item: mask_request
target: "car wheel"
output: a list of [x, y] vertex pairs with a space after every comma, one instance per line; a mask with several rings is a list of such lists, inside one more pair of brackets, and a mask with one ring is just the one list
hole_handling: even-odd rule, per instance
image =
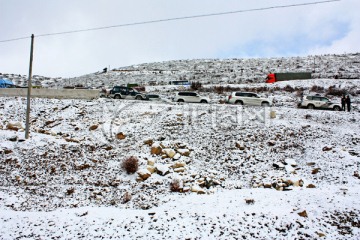
[[265, 107], [269, 107], [271, 105], [267, 102], [263, 102], [262, 101], [261, 106]]
[[180, 99], [176, 102], [184, 102], [184, 100], [182, 99]]
[[134, 99], [138, 100], [142, 100], [142, 97], [140, 96], [136, 96], [136, 98]]
[[342, 109], [338, 106], [334, 106], [333, 110], [336, 111], [340, 111]]
[[201, 100], [200, 103], [209, 103], [205, 100]]
[[309, 109], [314, 109], [316, 107], [312, 104], [310, 104], [306, 107]]
[[120, 95], [116, 95], [115, 94], [114, 99], [121, 99], [121, 96]]
[[241, 101], [235, 101], [235, 104], [242, 105], [243, 105], [243, 102]]

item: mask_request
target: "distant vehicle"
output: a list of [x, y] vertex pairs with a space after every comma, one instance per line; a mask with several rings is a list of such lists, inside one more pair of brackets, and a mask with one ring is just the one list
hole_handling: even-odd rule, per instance
[[170, 81], [169, 84], [172, 85], [191, 85], [191, 83], [189, 81], [185, 80], [180, 80], [176, 81]]
[[0, 88], [13, 88], [17, 87], [13, 84], [13, 82], [8, 79], [1, 78], [0, 81]]
[[270, 106], [272, 105], [272, 101], [271, 100], [267, 98], [263, 98], [259, 96], [255, 93], [251, 92], [233, 92], [227, 97], [226, 102], [230, 104], [248, 105], [259, 106]]
[[326, 109], [330, 110], [339, 111], [341, 110], [341, 106], [338, 104], [331, 102], [328, 98], [320, 96], [321, 95], [309, 95], [307, 96], [303, 96], [301, 100], [298, 104], [299, 109], [300, 108], [315, 109]]
[[311, 79], [311, 72], [306, 72], [292, 73], [288, 72], [290, 73], [269, 73], [266, 79], [266, 83], [272, 83], [280, 81], [294, 80], [307, 79]]
[[209, 103], [210, 101], [207, 97], [203, 97], [199, 95], [195, 92], [177, 92], [174, 98], [173, 99], [174, 102], [181, 102], [198, 103]]
[[142, 100], [146, 100], [148, 99], [147, 95], [139, 92], [132, 88], [131, 88], [124, 86], [114, 86], [110, 91], [108, 95], [106, 96], [108, 97], [116, 99], [131, 99]]

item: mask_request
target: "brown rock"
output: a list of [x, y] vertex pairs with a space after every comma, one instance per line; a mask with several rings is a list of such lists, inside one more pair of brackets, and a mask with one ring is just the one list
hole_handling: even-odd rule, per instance
[[309, 184], [309, 186], [308, 184], [306, 188], [315, 188], [317, 187], [313, 184]]
[[98, 127], [98, 125], [93, 125], [89, 127], [89, 130], [92, 131], [97, 129]]
[[312, 174], [317, 174], [319, 172], [320, 168], [315, 168], [312, 170]]
[[122, 140], [126, 138], [126, 134], [125, 136], [122, 132], [116, 134], [116, 139]]
[[306, 210], [303, 211], [298, 213], [298, 215], [302, 217], [306, 217], [307, 219], [308, 216]]
[[332, 150], [332, 147], [326, 146], [325, 147], [324, 146], [322, 150], [324, 151], [328, 151]]
[[6, 127], [8, 130], [18, 131], [19, 129], [23, 129], [22, 125], [20, 124], [22, 123], [17, 122], [15, 123], [8, 123]]
[[148, 139], [144, 141], [144, 144], [150, 146], [153, 144], [153, 140], [152, 139]]
[[162, 153], [162, 149], [160, 145], [154, 144], [153, 144], [151, 148], [151, 154], [160, 155]]

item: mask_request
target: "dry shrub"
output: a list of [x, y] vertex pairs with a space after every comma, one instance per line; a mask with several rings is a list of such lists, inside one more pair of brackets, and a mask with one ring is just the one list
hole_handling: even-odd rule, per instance
[[124, 159], [121, 166], [128, 174], [132, 174], [136, 172], [137, 171], [139, 166], [139, 162], [137, 158], [133, 156], [130, 157], [125, 159]]
[[289, 92], [294, 92], [294, 88], [289, 85], [286, 85], [283, 89], [284, 91]]
[[129, 192], [125, 192], [125, 193], [122, 197], [122, 204], [124, 204], [130, 201], [132, 197], [130, 193]]
[[192, 82], [191, 85], [191, 89], [195, 91], [201, 89], [202, 88], [202, 84], [199, 82]]
[[341, 89], [339, 89], [334, 86], [330, 86], [328, 89], [327, 93], [325, 94], [328, 95], [337, 96], [341, 96], [346, 94], [346, 91]]
[[310, 90], [311, 92], [315, 92], [319, 93], [324, 91], [324, 87], [315, 85], [313, 85]]
[[171, 183], [170, 181], [170, 190], [173, 192], [180, 192], [180, 180], [176, 179], [174, 179], [174, 181], [173, 179]]
[[66, 192], [67, 195], [72, 195], [75, 191], [75, 189], [73, 188], [69, 188], [71, 189], [67, 189]]

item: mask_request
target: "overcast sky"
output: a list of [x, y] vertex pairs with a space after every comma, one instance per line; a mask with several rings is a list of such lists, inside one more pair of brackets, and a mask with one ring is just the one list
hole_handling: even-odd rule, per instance
[[35, 34], [33, 74], [52, 77], [74, 77], [99, 71], [106, 67], [114, 68], [143, 63], [185, 59], [225, 58], [281, 57], [339, 53], [360, 53], [360, 0], [346, 0], [321, 4], [288, 8], [274, 8], [269, 10], [245, 12], [241, 13], [147, 24], [68, 34], [38, 37], [36, 35], [148, 21], [234, 11], [316, 2], [320, 0], [193, 0], [79, 0], [0, 0], [1, 17], [0, 26], [0, 41], [28, 36], [28, 39], [0, 43], [0, 73], [28, 74], [30, 53], [30, 34]]

